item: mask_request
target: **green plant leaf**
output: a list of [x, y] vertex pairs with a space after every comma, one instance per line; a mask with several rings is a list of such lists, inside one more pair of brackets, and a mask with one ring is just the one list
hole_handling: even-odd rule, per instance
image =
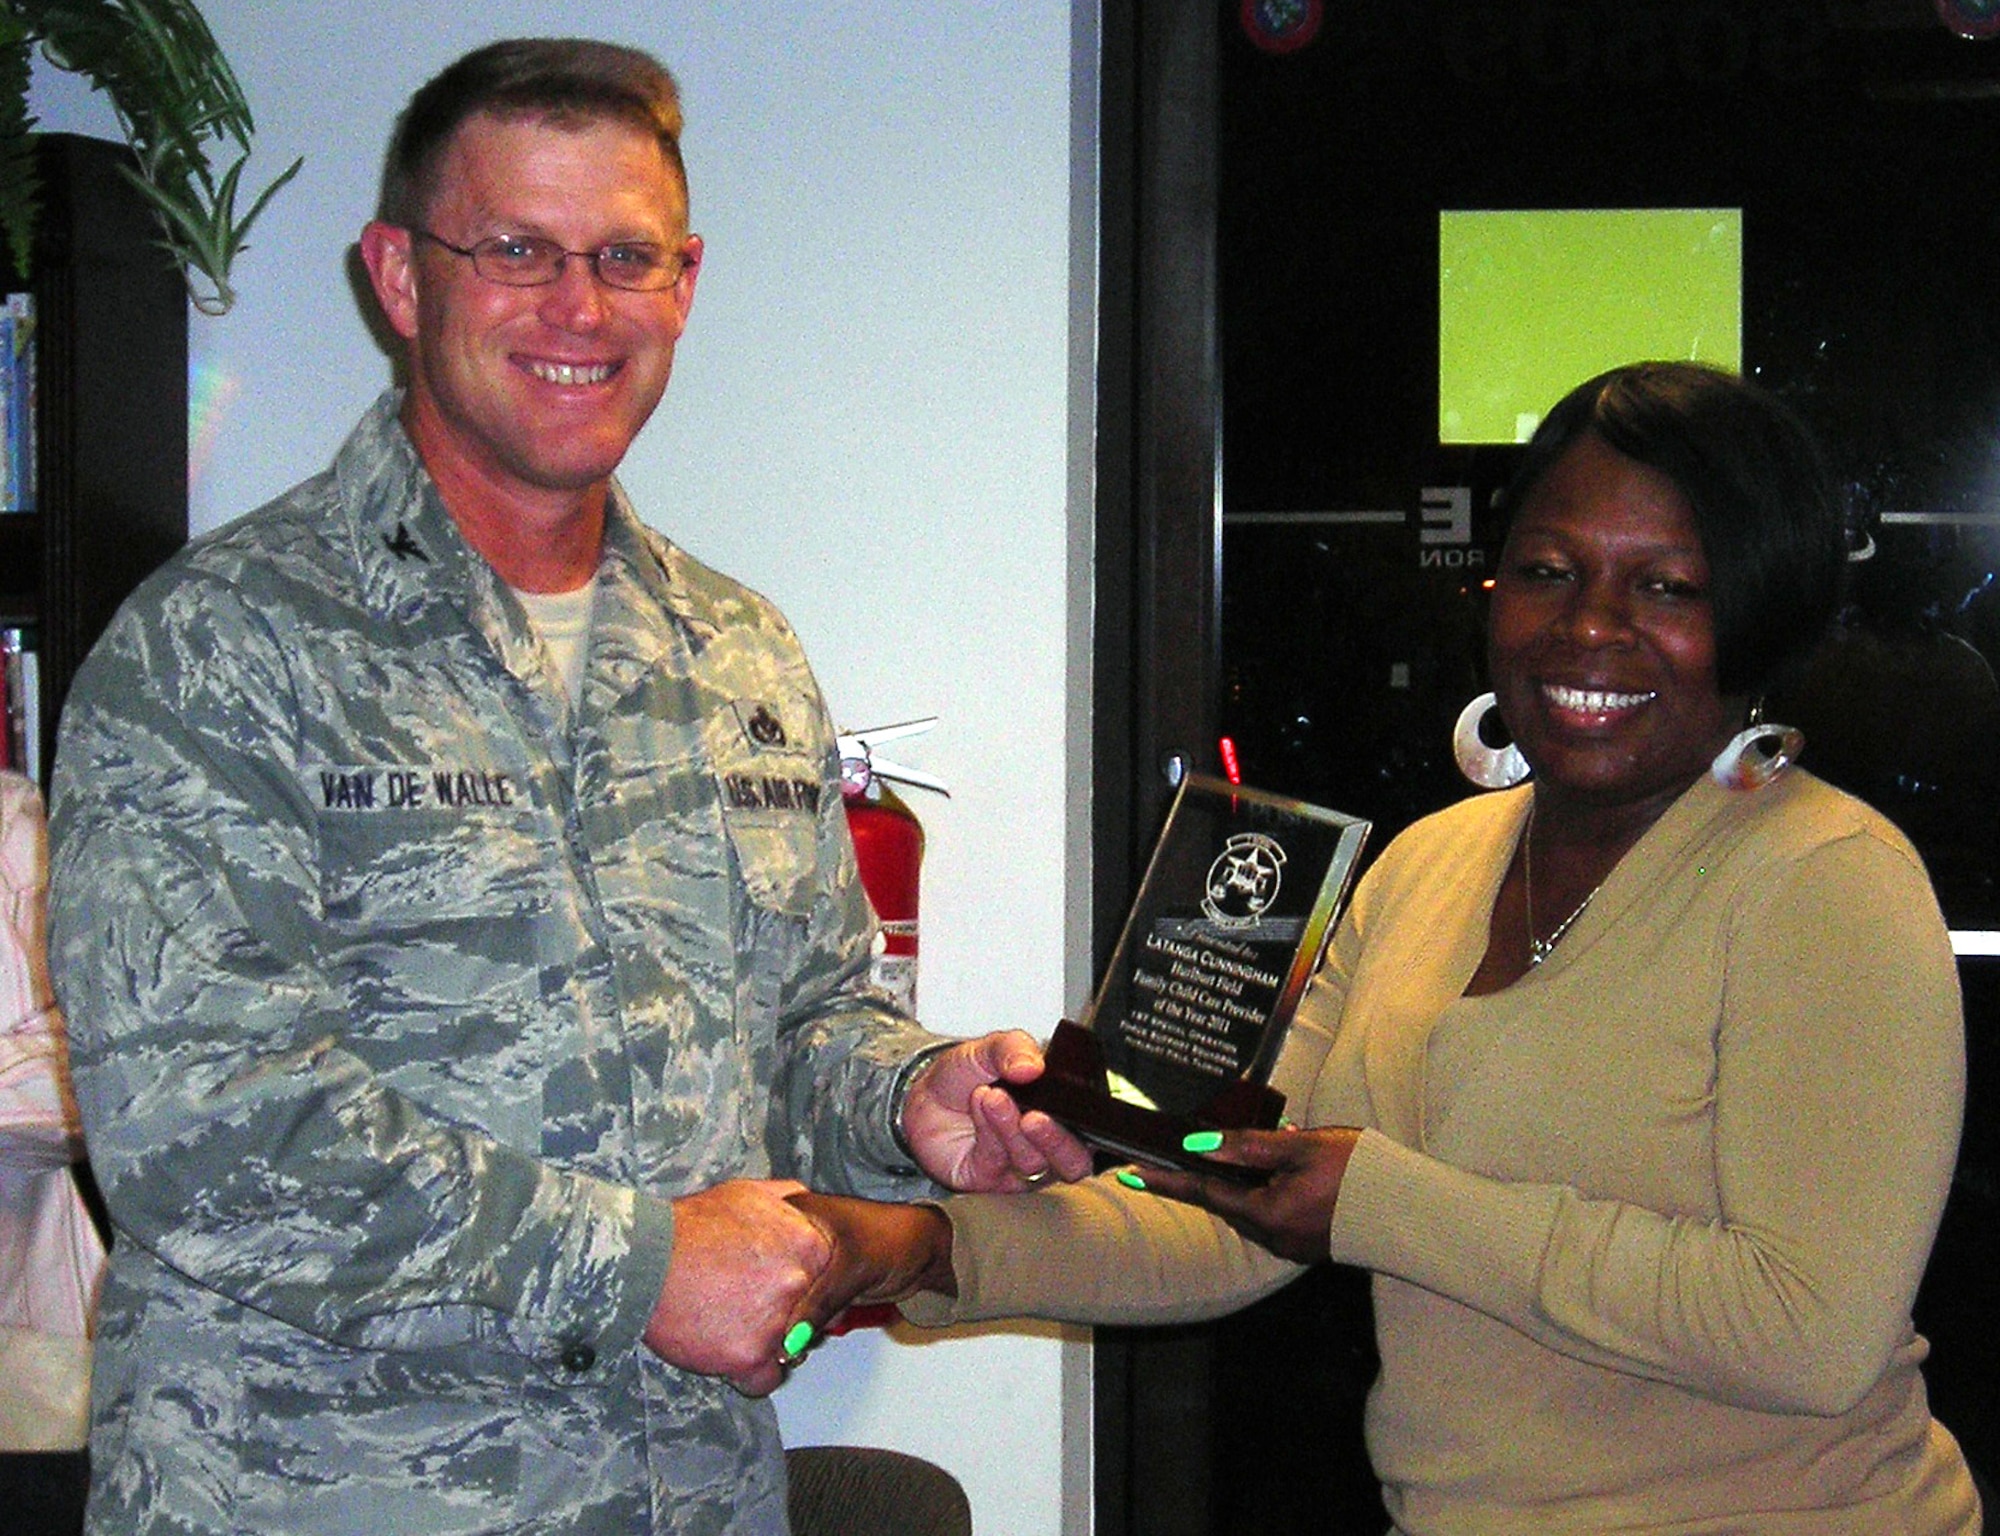
[[0, 234], [17, 278], [25, 282], [30, 274], [34, 228], [40, 205], [39, 174], [30, 137], [34, 124], [25, 104], [31, 77], [31, 57], [28, 31], [10, 9], [0, 9]]
[[[37, 43], [51, 65], [83, 75], [107, 94], [140, 167], [135, 177], [161, 220], [164, 246], [188, 269], [193, 302], [206, 313], [222, 313], [234, 302], [228, 273], [250, 227], [275, 192], [293, 178], [302, 162], [296, 161], [258, 195], [245, 218], [234, 217], [238, 183], [249, 154], [255, 125], [240, 85], [196, 5], [190, 0], [0, 0], [0, 25], [15, 24], [21, 79], [18, 93], [0, 83], [0, 94], [25, 103], [28, 46]], [[0, 230], [17, 251], [23, 249], [8, 199], [18, 180], [7, 168], [10, 154], [26, 141], [26, 127], [15, 133], [0, 116], [0, 169], [8, 183], [0, 192]], [[227, 142], [240, 154], [218, 179], [210, 152]], [[196, 288], [195, 273], [207, 280], [212, 292]], [[0, 29], [0, 52], [5, 52], [7, 33]]]

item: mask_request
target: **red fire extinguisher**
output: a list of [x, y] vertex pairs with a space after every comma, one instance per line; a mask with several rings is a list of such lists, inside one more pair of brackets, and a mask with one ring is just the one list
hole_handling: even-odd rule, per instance
[[915, 1014], [919, 928], [919, 878], [924, 845], [923, 827], [904, 801], [889, 788], [886, 780], [949, 794], [942, 780], [875, 755], [874, 748], [881, 743], [924, 733], [936, 725], [936, 716], [839, 735], [843, 798], [862, 880], [881, 927], [870, 980], [890, 994], [905, 1012]]

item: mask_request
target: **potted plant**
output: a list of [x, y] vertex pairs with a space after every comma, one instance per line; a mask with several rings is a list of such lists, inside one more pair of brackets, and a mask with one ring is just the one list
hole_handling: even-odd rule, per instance
[[[0, 237], [18, 273], [27, 274], [39, 193], [27, 96], [34, 48], [56, 68], [81, 74], [109, 97], [138, 165], [127, 173], [155, 208], [162, 230], [162, 244], [186, 273], [193, 305], [204, 314], [222, 314], [235, 302], [229, 270], [251, 227], [278, 189], [295, 175], [303, 161], [295, 160], [237, 216], [239, 186], [255, 124], [232, 70], [192, 0], [0, 0], [0, 180]], [[234, 160], [218, 172], [217, 161], [234, 152]]]

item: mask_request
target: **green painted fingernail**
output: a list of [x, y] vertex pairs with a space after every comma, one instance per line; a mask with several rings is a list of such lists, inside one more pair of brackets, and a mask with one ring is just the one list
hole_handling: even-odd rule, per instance
[[786, 1353], [794, 1356], [803, 1354], [812, 1343], [815, 1336], [814, 1326], [808, 1321], [803, 1320], [794, 1324], [784, 1336], [783, 1347]]
[[1144, 1192], [1147, 1188], [1146, 1182], [1136, 1173], [1128, 1169], [1119, 1169], [1114, 1175], [1117, 1182], [1130, 1189]]
[[1224, 1138], [1222, 1132], [1210, 1130], [1191, 1132], [1184, 1137], [1182, 1144], [1184, 1150], [1197, 1154], [1213, 1153], [1223, 1145]]

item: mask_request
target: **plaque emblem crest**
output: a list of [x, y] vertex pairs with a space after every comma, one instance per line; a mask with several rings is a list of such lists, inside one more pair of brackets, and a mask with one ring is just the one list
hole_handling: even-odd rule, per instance
[[1246, 831], [1230, 837], [1209, 868], [1201, 908], [1213, 922], [1225, 927], [1245, 927], [1254, 924], [1272, 905], [1281, 889], [1286, 855], [1282, 846], [1267, 834]]

